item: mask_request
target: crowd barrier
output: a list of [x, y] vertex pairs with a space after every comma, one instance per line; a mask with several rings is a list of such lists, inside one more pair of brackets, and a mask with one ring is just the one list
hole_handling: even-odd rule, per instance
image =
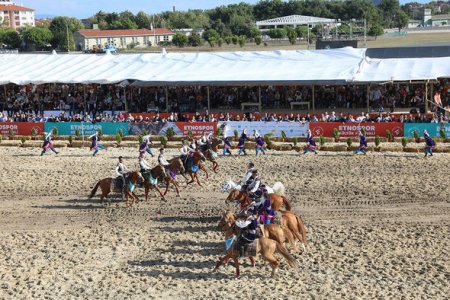
[[257, 130], [260, 135], [271, 134], [276, 137], [281, 137], [283, 131], [287, 137], [294, 137], [292, 136], [301, 137], [306, 136], [307, 132], [309, 128], [309, 123], [289, 122], [259, 122], [237, 121], [220, 122], [218, 127], [224, 128], [224, 134], [228, 136], [234, 136], [234, 131], [236, 130], [241, 134], [244, 129], [246, 129], [248, 135], [252, 135], [254, 130]]
[[0, 123], [0, 134], [3, 135], [9, 135], [11, 130], [14, 135], [32, 135], [33, 128], [34, 128], [36, 133], [39, 134], [43, 132], [44, 132], [44, 123], [21, 122], [20, 122], [9, 122], [5, 123]]
[[124, 136], [128, 135], [129, 131], [129, 127], [128, 123], [123, 123], [101, 122], [97, 123], [79, 122], [46, 122], [44, 126], [45, 132], [49, 132], [55, 128], [58, 130], [58, 135], [64, 136], [75, 135], [78, 128], [80, 134], [85, 135], [91, 135], [95, 133], [98, 129], [102, 129], [102, 134], [107, 135], [114, 135], [118, 134], [120, 128]]
[[404, 124], [399, 122], [377, 123], [344, 123], [311, 122], [310, 126], [313, 136], [333, 137], [333, 130], [336, 128], [339, 132], [341, 137], [351, 137], [358, 136], [362, 127], [366, 132], [366, 136], [371, 137], [378, 136], [383, 137], [387, 137], [387, 130], [389, 130], [394, 137], [403, 137], [404, 131]]
[[38, 135], [44, 132], [49, 132], [55, 128], [58, 130], [58, 134], [63, 136], [76, 135], [77, 128], [82, 135], [90, 135], [101, 129], [103, 134], [108, 135], [117, 135], [120, 128], [124, 136], [129, 135], [141, 135], [145, 133], [152, 135], [165, 135], [168, 128], [173, 128], [174, 134], [187, 136], [190, 130], [194, 136], [198, 136], [205, 132], [209, 133], [211, 132], [215, 133], [219, 126], [223, 131], [226, 136], [234, 136], [234, 131], [237, 129], [239, 136], [245, 128], [249, 136], [253, 136], [253, 130], [257, 130], [259, 134], [263, 135], [271, 133], [275, 137], [281, 137], [283, 132], [289, 137], [299, 137], [306, 136], [308, 129], [311, 129], [313, 136], [333, 137], [333, 130], [336, 128], [339, 132], [341, 137], [353, 137], [358, 136], [361, 128], [365, 128], [367, 137], [381, 136], [386, 138], [388, 129], [394, 137], [413, 137], [413, 132], [416, 130], [421, 137], [424, 129], [433, 137], [440, 137], [440, 130], [444, 129], [447, 136], [450, 136], [450, 124], [426, 123], [401, 123], [397, 122], [381, 123], [339, 123], [313, 122], [309, 123], [287, 122], [248, 122], [230, 121], [228, 122], [198, 122], [194, 123], [182, 122], [156, 123], [123, 123], [101, 122], [97, 123], [79, 122], [48, 122], [44, 123], [24, 122], [0, 122], [0, 135], [9, 135], [11, 130], [14, 135], [32, 135], [33, 127]]

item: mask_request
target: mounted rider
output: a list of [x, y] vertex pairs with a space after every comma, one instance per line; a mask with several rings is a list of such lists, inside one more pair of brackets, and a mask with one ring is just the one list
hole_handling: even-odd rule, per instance
[[179, 149], [181, 154], [180, 157], [185, 166], [185, 167], [186, 170], [190, 170], [192, 168], [193, 162], [192, 156], [195, 151], [195, 149], [187, 145], [187, 144], [185, 140], [182, 140], [182, 147]]
[[241, 256], [245, 256], [245, 250], [247, 246], [251, 244], [256, 240], [257, 236], [256, 230], [258, 226], [257, 220], [256, 220], [255, 216], [244, 214], [237, 217], [236, 226], [240, 228], [241, 230], [238, 236], [236, 250], [238, 250]]
[[119, 158], [119, 162], [116, 167], [115, 170], [116, 173], [118, 177], [116, 179], [118, 183], [117, 186], [122, 186], [123, 190], [124, 189], [127, 182], [129, 170], [126, 166], [123, 161], [123, 157], [121, 155]]
[[151, 145], [153, 144], [151, 140], [150, 139], [150, 135], [147, 135], [143, 137], [143, 141], [140, 146], [139, 151], [141, 153], [145, 153], [145, 152], [149, 153], [153, 158], [154, 156], [154, 155], [150, 146], [149, 147], [149, 143]]
[[166, 159], [164, 156], [164, 148], [160, 148], [159, 151], [160, 153], [158, 157], [158, 163], [166, 169], [168, 169], [170, 165], [170, 164]]
[[252, 174], [255, 169], [254, 167], [255, 167], [253, 162], [250, 162], [247, 167], [247, 169], [245, 173], [240, 182], [241, 188], [241, 192], [245, 192], [247, 189], [246, 185], [248, 180], [251, 178]]
[[208, 134], [207, 135], [205, 131], [204, 130], [202, 136], [197, 142], [199, 146], [201, 151], [204, 152], [208, 150], [208, 149], [212, 149], [211, 144], [212, 136], [212, 132]]
[[139, 158], [140, 171], [146, 181], [147, 180], [149, 179], [149, 174], [151, 170], [151, 166], [148, 163], [144, 158], [144, 153], [140, 153]]
[[264, 224], [271, 224], [275, 216], [275, 213], [271, 206], [271, 204], [269, 192], [266, 187], [262, 184], [261, 188], [254, 193], [254, 201], [251, 205], [249, 212], [255, 215], [257, 215], [259, 223]]

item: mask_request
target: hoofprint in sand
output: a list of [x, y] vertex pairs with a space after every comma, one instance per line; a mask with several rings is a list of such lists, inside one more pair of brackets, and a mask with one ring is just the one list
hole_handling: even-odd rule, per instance
[[[221, 158], [219, 172], [206, 181], [201, 173], [202, 187], [192, 185], [185, 187], [184, 178], [179, 178], [183, 190], [179, 199], [172, 190], [166, 203], [154, 196], [132, 209], [127, 209], [119, 196], [113, 199], [113, 206], [106, 208], [99, 204], [97, 196], [88, 201], [87, 196], [97, 180], [110, 176], [119, 156], [123, 155], [128, 168], [138, 170], [137, 149], [111, 149], [93, 158], [88, 149], [62, 149], [61, 154], [39, 157], [39, 148], [0, 148], [0, 176], [0, 298], [113, 298], [117, 299], [166, 298], [187, 299], [214, 298], [229, 299], [254, 297], [296, 299], [314, 296], [322, 299], [345, 298], [447, 298], [450, 288], [450, 229], [450, 190], [447, 185], [449, 154], [436, 154], [427, 160], [413, 153], [370, 153], [366, 156], [351, 156], [346, 153], [324, 153], [303, 156], [295, 152], [273, 152], [261, 157]], [[283, 182], [296, 212], [302, 215], [309, 230], [309, 242], [306, 253], [292, 253], [301, 267], [291, 270], [283, 259], [277, 278], [270, 278], [271, 266], [259, 259], [256, 268], [252, 268], [247, 260], [242, 260], [241, 278], [236, 281], [232, 264], [212, 274], [216, 260], [225, 253], [223, 235], [215, 230], [222, 212], [228, 208], [224, 202], [225, 194], [220, 193], [221, 184], [228, 179], [239, 180], [248, 161], [254, 161], [263, 180], [271, 184], [276, 181]], [[143, 199], [143, 188], [137, 194]], [[157, 218], [156, 211], [161, 211], [161, 217]], [[167, 157], [176, 153], [169, 150]], [[157, 160], [148, 158], [153, 165]]]

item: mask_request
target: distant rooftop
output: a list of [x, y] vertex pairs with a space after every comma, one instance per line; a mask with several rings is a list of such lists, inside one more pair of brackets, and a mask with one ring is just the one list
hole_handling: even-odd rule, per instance
[[338, 22], [334, 19], [325, 18], [309, 16], [299, 15], [289, 15], [291, 16], [286, 16], [268, 20], [258, 21], [256, 23], [257, 26], [264, 26], [285, 25], [302, 25], [322, 23], [334, 23]]
[[107, 30], [89, 29], [85, 29], [79, 30], [80, 35], [87, 37], [98, 37], [131, 36], [154, 35], [171, 35], [175, 33], [169, 29], [163, 28], [158, 28], [153, 30], [145, 29], [138, 29], [116, 30]]

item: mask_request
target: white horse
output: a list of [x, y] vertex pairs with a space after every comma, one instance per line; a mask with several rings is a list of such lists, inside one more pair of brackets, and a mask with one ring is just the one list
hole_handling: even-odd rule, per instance
[[[285, 188], [283, 184], [280, 182], [275, 182], [273, 186], [273, 187], [266, 186], [266, 188], [268, 192], [268, 194], [276, 194], [282, 196], [284, 196], [285, 192]], [[229, 180], [224, 181], [222, 185], [221, 192], [225, 193], [226, 192], [230, 192], [231, 190], [238, 189], [240, 190], [242, 186], [239, 184], [229, 179]]]

